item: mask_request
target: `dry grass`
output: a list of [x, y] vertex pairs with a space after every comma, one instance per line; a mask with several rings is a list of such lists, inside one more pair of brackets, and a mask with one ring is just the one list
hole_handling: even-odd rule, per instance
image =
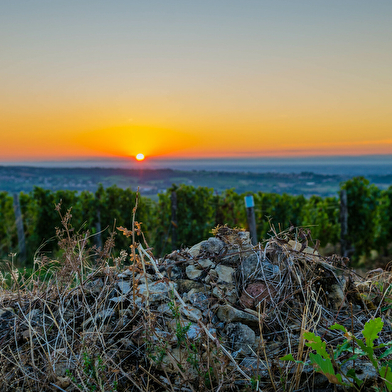
[[[283, 362], [278, 359], [289, 352], [299, 360], [307, 361], [308, 349], [304, 344], [303, 332], [309, 330], [321, 336], [333, 346], [341, 342], [341, 335], [327, 328], [337, 321], [358, 336], [368, 318], [381, 316], [385, 319], [387, 327], [380, 338], [380, 342], [391, 340], [389, 310], [384, 309], [390, 299], [389, 287], [391, 274], [383, 272], [362, 280], [346, 268], [340, 258], [324, 259], [302, 246], [297, 237], [288, 232], [280, 233], [253, 250], [261, 261], [268, 261], [279, 268], [278, 276], [270, 280], [264, 276], [269, 295], [264, 296], [255, 309], [246, 311], [258, 317], [259, 346], [252, 357], [257, 360], [251, 365], [245, 363], [246, 358], [237, 358], [212, 324], [204, 324], [190, 309], [188, 317], [195, 319], [199, 329], [198, 339], [190, 339], [187, 325], [179, 311], [181, 306], [188, 308], [172, 281], [168, 278], [146, 244], [138, 244], [138, 238], [144, 239], [140, 227], [134, 218], [132, 230], [121, 228], [122, 233], [132, 238], [131, 256], [132, 264], [128, 269], [132, 277], [128, 292], [121, 293], [118, 275], [123, 271], [127, 253], [122, 251], [120, 258], [113, 258], [114, 234], [110, 238], [102, 251], [88, 247], [90, 233], [75, 233], [70, 226], [70, 210], [62, 218], [63, 228], [57, 232], [62, 253], [61, 259], [55, 261], [36, 256], [35, 272], [25, 281], [10, 264], [12, 283], [7, 286], [3, 278], [0, 296], [0, 364], [0, 391], [216, 391], [279, 391], [314, 390], [314, 372], [304, 370], [303, 365]], [[150, 277], [171, 287], [170, 312], [164, 314], [151, 302]], [[253, 279], [238, 272], [236, 285], [238, 294]], [[345, 298], [340, 302], [327, 290], [340, 285]], [[225, 300], [213, 300], [210, 305], [213, 314]], [[142, 284], [146, 284], [146, 294], [141, 296], [137, 288]], [[171, 340], [176, 340], [177, 350], [171, 348]], [[167, 330], [170, 322], [174, 323], [174, 331]], [[291, 237], [299, 243], [289, 243]]]

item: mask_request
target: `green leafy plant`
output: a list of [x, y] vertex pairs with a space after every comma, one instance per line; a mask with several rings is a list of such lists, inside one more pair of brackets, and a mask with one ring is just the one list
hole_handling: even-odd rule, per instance
[[256, 391], [258, 390], [259, 380], [260, 382], [261, 376], [259, 375], [255, 376], [252, 376], [250, 382], [251, 386], [251, 390]]
[[[104, 391], [105, 389], [104, 376], [106, 369], [102, 359], [99, 355], [95, 358], [88, 353], [89, 352], [83, 351], [82, 356], [83, 361], [82, 368], [83, 372], [86, 378], [84, 385], [78, 383], [76, 378], [68, 368], [66, 374], [75, 385], [82, 390], [86, 390], [90, 392], [97, 391]], [[117, 382], [115, 381], [111, 384], [112, 391], [117, 391]]]
[[[309, 356], [310, 363], [316, 371], [326, 376], [330, 383], [359, 389], [364, 382], [357, 377], [354, 368], [349, 369], [345, 374], [342, 370], [342, 365], [349, 361], [354, 361], [360, 357], [367, 357], [378, 373], [385, 388], [383, 390], [388, 392], [392, 391], [392, 361], [386, 361], [385, 358], [392, 353], [392, 342], [385, 344], [375, 345], [374, 343], [382, 329], [384, 324], [381, 318], [376, 318], [368, 321], [363, 328], [362, 333], [364, 340], [357, 338], [343, 326], [339, 324], [332, 325], [329, 329], [342, 331], [345, 337], [345, 341], [329, 353], [327, 350], [326, 342], [312, 332], [307, 331], [303, 335], [307, 346], [317, 353], [311, 352]], [[291, 353], [281, 358], [283, 360], [304, 364], [304, 362], [295, 359]], [[387, 348], [384, 352], [378, 355], [379, 349]]]
[[183, 325], [181, 322], [179, 307], [180, 306], [176, 305], [174, 301], [170, 301], [168, 305], [172, 312], [173, 316], [176, 321], [176, 334], [177, 340], [179, 345], [184, 342], [185, 342], [187, 335], [191, 325], [190, 321], [187, 325]]

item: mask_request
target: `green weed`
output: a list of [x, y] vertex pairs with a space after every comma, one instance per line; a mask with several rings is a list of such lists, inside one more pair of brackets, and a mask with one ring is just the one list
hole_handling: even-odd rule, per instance
[[[82, 369], [83, 373], [87, 380], [84, 382], [84, 386], [78, 382], [76, 378], [68, 368], [66, 374], [75, 385], [80, 389], [85, 390], [89, 392], [100, 391], [106, 391], [105, 387], [104, 376], [106, 369], [106, 365], [104, 364], [102, 359], [99, 355], [95, 358], [88, 353], [85, 350], [82, 354]], [[111, 388], [112, 391], [117, 391], [117, 381], [113, 381]]]
[[[310, 364], [314, 367], [315, 371], [320, 373], [327, 377], [328, 381], [333, 384], [354, 388], [360, 391], [363, 381], [358, 378], [354, 367], [350, 369], [345, 373], [342, 369], [342, 365], [350, 361], [355, 364], [355, 360], [361, 357], [367, 357], [380, 376], [382, 387], [379, 391], [392, 391], [392, 361], [384, 360], [388, 355], [392, 354], [392, 342], [375, 346], [374, 343], [382, 329], [384, 324], [381, 318], [368, 320], [362, 331], [363, 339], [359, 339], [356, 337], [343, 326], [339, 324], [332, 325], [329, 329], [341, 331], [346, 338], [343, 343], [339, 345], [334, 349], [327, 351], [326, 342], [312, 332], [306, 331], [303, 336], [306, 341], [306, 345], [314, 351], [309, 354]], [[281, 360], [292, 361], [297, 363], [304, 364], [304, 362], [295, 360], [291, 353], [281, 358]], [[380, 349], [385, 349], [381, 354]]]

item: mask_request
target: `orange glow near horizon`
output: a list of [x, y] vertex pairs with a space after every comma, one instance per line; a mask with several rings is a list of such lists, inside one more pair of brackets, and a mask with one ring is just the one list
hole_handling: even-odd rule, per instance
[[[392, 91], [390, 37], [392, 33], [392, 8], [386, 3], [377, 7], [369, 2], [360, 2], [354, 8], [349, 1], [332, 8], [328, 2], [288, 2], [283, 6], [278, 2], [265, 1], [238, 3], [222, 9], [213, 2], [169, 2], [151, 8], [146, 2], [103, 2], [101, 7], [90, 8], [87, 2], [80, 2], [87, 12], [75, 14], [71, 2], [51, 2], [44, 12], [31, 1], [20, 7], [17, 2], [4, 2], [0, 16], [3, 58], [0, 69], [0, 163], [18, 161], [85, 160], [99, 158], [125, 158], [132, 162], [140, 151], [149, 159], [283, 157], [392, 154]], [[172, 6], [176, 13], [169, 12]]]
[[378, 106], [372, 103], [372, 111], [366, 109], [370, 102], [362, 102], [355, 111], [350, 101], [342, 108], [336, 106], [331, 113], [326, 101], [317, 107], [310, 103], [306, 108], [297, 107], [295, 100], [281, 103], [281, 110], [275, 109], [268, 112], [256, 105], [252, 110], [239, 99], [234, 108], [230, 102], [220, 101], [218, 91], [214, 98], [220, 103], [213, 105], [207, 98], [198, 96], [190, 97], [179, 114], [175, 105], [147, 100], [133, 101], [134, 109], [139, 115], [125, 121], [118, 122], [119, 112], [124, 119], [128, 107], [113, 108], [109, 104], [92, 102], [85, 106], [58, 107], [59, 103], [51, 103], [48, 107], [31, 102], [32, 97], [21, 103], [23, 115], [19, 116], [4, 105], [0, 105], [1, 124], [0, 161], [56, 160], [122, 157], [134, 157], [141, 151], [150, 158], [166, 158], [275, 157], [358, 155], [392, 154], [392, 140], [390, 136], [392, 117], [387, 111], [386, 100]]

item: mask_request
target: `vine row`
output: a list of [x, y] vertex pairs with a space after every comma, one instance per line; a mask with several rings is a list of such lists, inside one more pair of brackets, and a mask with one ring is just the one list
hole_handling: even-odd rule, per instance
[[[19, 254], [21, 231], [17, 223], [16, 204], [20, 207], [22, 225], [27, 253], [27, 263], [32, 262], [34, 253], [50, 253], [52, 257], [59, 251], [56, 239], [56, 228], [61, 228], [61, 219], [54, 206], [61, 202], [61, 212], [71, 211], [73, 227], [77, 230], [89, 230], [92, 239], [99, 249], [119, 226], [131, 227], [132, 212], [136, 199], [136, 192], [130, 189], [123, 189], [113, 186], [105, 189], [101, 185], [96, 192], [52, 191], [36, 187], [31, 193], [21, 193], [16, 196], [0, 191], [0, 259], [8, 259], [11, 253]], [[150, 247], [154, 248], [155, 254], [162, 255], [174, 249], [192, 245], [210, 236], [214, 226], [227, 224], [232, 227], [248, 227], [244, 199], [245, 194], [238, 194], [230, 189], [220, 194], [215, 193], [211, 188], [182, 185], [173, 185], [169, 190], [158, 195], [158, 201], [141, 196], [138, 203], [137, 220], [143, 223], [143, 230]], [[313, 196], [308, 199], [302, 196], [258, 192], [252, 194], [254, 198], [257, 236], [260, 241], [267, 238], [273, 227], [277, 233], [292, 226], [311, 228], [312, 239], [318, 239], [323, 247], [328, 244], [339, 245], [341, 238], [340, 197], [325, 197]], [[349, 246], [349, 252], [355, 261], [361, 256], [370, 254], [372, 250], [387, 255], [392, 241], [392, 187], [382, 191], [363, 177], [357, 177], [341, 184], [341, 189], [347, 193], [347, 232], [345, 240]], [[125, 237], [117, 235], [115, 239], [117, 249], [126, 249], [128, 245]], [[176, 194], [175, 221], [173, 221], [172, 193]]]

